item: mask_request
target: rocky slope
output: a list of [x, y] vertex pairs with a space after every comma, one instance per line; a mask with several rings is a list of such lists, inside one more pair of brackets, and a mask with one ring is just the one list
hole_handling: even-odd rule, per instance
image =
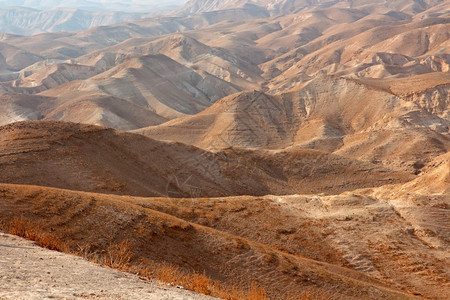
[[40, 222], [45, 231], [54, 229], [52, 234], [65, 241], [72, 243], [76, 240], [80, 247], [90, 247], [102, 251], [111, 243], [115, 244], [127, 240], [133, 243], [134, 264], [145, 264], [167, 262], [186, 269], [204, 273], [212, 278], [232, 285], [237, 280], [242, 284], [254, 282], [265, 287], [272, 298], [280, 298], [291, 295], [297, 295], [301, 290], [314, 289], [314, 285], [320, 282], [321, 291], [335, 297], [351, 299], [376, 299], [382, 297], [388, 299], [414, 299], [411, 293], [396, 290], [381, 282], [359, 272], [274, 249], [265, 245], [209, 227], [186, 221], [133, 202], [152, 200], [96, 194], [92, 194], [30, 186], [0, 185], [0, 194], [5, 199], [6, 209], [0, 210], [0, 218], [5, 221], [20, 215], [24, 218]]

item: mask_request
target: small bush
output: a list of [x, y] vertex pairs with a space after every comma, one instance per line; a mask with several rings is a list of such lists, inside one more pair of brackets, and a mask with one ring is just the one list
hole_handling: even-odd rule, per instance
[[128, 241], [123, 241], [118, 244], [113, 244], [108, 247], [104, 255], [100, 260], [100, 264], [101, 263], [110, 267], [123, 270], [127, 270], [131, 261], [133, 257], [132, 248], [132, 244]]
[[253, 283], [250, 287], [250, 288], [247, 295], [247, 300], [267, 300], [269, 299], [266, 292], [263, 288], [258, 287], [257, 285]]

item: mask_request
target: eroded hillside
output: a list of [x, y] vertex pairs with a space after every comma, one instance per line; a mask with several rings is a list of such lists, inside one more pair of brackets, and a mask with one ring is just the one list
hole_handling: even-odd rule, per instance
[[[242, 299], [244, 294], [217, 294], [218, 285], [232, 290], [262, 287], [253, 299], [449, 299], [450, 132], [450, 44], [449, 1], [303, 1], [191, 0], [183, 8], [162, 16], [75, 32], [48, 33], [26, 37], [3, 33], [0, 46], [0, 227], [7, 231], [24, 223], [43, 231], [43, 236], [66, 245], [55, 249], [101, 257], [119, 245], [133, 245], [131, 258], [124, 268], [151, 278], [161, 264], [172, 270], [183, 270], [204, 283], [188, 285], [194, 290], [228, 299]], [[179, 285], [176, 275], [164, 280]]]

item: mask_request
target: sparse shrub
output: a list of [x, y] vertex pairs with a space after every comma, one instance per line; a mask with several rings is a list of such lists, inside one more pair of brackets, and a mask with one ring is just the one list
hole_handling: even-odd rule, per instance
[[162, 263], [162, 264], [153, 268], [153, 274], [157, 279], [167, 283], [179, 283], [180, 279], [185, 276], [184, 275], [179, 268], [179, 267], [165, 263]]
[[267, 292], [262, 288], [258, 286], [254, 283], [252, 283], [246, 297], [247, 300], [268, 300]]
[[191, 283], [187, 288], [206, 295], [210, 295], [212, 289], [214, 285], [212, 280], [205, 275], [205, 273], [201, 274], [195, 274], [195, 273], [191, 275]]
[[131, 261], [133, 257], [132, 248], [132, 244], [128, 241], [123, 241], [118, 244], [113, 244], [108, 247], [104, 255], [101, 259], [100, 263], [101, 263], [110, 267], [122, 270], [127, 270]]
[[44, 232], [40, 226], [40, 225], [24, 219], [22, 217], [16, 218], [8, 224], [2, 223], [0, 228], [7, 233], [25, 238], [29, 240], [35, 241], [38, 245], [49, 249], [58, 251], [63, 252], [68, 252], [70, 248], [68, 243], [65, 242], [50, 234]]

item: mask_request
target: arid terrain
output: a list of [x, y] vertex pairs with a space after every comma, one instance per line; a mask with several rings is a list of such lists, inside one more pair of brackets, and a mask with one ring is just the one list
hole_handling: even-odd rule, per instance
[[107, 300], [116, 299], [174, 300], [197, 299], [214, 299], [203, 295], [188, 292], [179, 288], [169, 286], [156, 282], [151, 283], [140, 279], [136, 276], [90, 263], [81, 258], [43, 249], [24, 239], [0, 233], [0, 248], [1, 258], [0, 281], [2, 288], [0, 292], [0, 299], [103, 299]]
[[[33, 240], [40, 246], [84, 257], [91, 261], [222, 299], [450, 299], [450, 1], [428, 0], [349, 1], [263, 0], [191, 0], [181, 7], [156, 16], [80, 31], [66, 31], [24, 36], [3, 33], [0, 43], [0, 231]], [[6, 282], [9, 291], [1, 297], [35, 297]], [[117, 291], [118, 297], [140, 299], [140, 295]], [[180, 297], [201, 297], [179, 289]], [[67, 294], [57, 287], [54, 296]]]

